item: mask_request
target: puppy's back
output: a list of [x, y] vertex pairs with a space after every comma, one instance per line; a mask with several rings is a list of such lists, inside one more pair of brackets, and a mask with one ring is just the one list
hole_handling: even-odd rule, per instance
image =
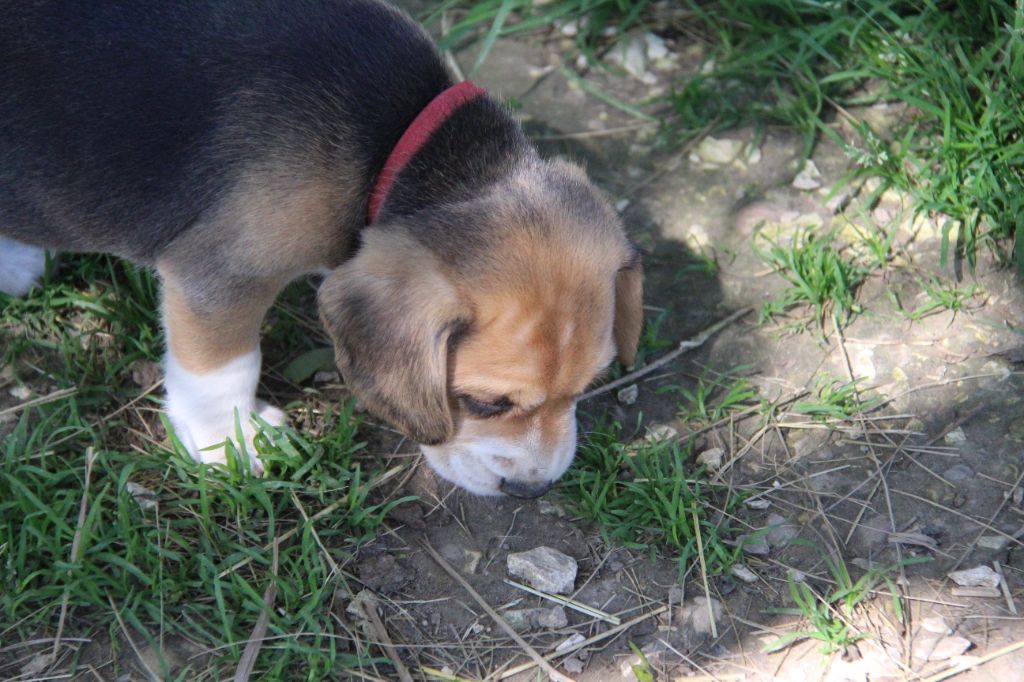
[[22, 241], [61, 248], [108, 251], [149, 263], [169, 241], [211, 209], [246, 167], [263, 162], [320, 164], [327, 173], [333, 163], [346, 164], [345, 176], [368, 182], [405, 127], [422, 107], [451, 81], [424, 32], [400, 12], [372, 0], [206, 0], [181, 3], [153, 0], [102, 2], [16, 0], [3, 3], [4, 20], [0, 28], [0, 196], [0, 231]]

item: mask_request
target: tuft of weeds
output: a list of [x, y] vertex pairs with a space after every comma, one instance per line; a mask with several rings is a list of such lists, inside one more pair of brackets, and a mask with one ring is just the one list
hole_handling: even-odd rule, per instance
[[791, 608], [768, 609], [770, 613], [799, 616], [804, 619], [805, 628], [782, 636], [766, 644], [763, 651], [770, 653], [778, 651], [796, 642], [809, 639], [821, 642], [820, 651], [825, 657], [841, 652], [859, 640], [871, 637], [870, 633], [860, 629], [857, 624], [856, 610], [880, 583], [886, 583], [892, 596], [893, 613], [902, 621], [902, 605], [896, 585], [890, 576], [898, 567], [878, 568], [869, 570], [854, 581], [848, 568], [842, 560], [823, 556], [829, 570], [831, 585], [826, 589], [815, 589], [806, 578], [798, 580], [791, 570], [787, 578], [790, 595], [795, 605]]
[[858, 386], [860, 380], [844, 382], [826, 374], [816, 376], [812, 391], [813, 398], [796, 402], [792, 407], [793, 412], [810, 416], [818, 420], [832, 420], [845, 421], [853, 419], [856, 415], [870, 410], [880, 404], [882, 399], [878, 396], [867, 399], [860, 397]]
[[[814, 309], [819, 328], [824, 329], [827, 321], [833, 317], [842, 324], [861, 310], [855, 301], [856, 290], [868, 275], [867, 269], [835, 248], [832, 234], [821, 237], [808, 230], [799, 231], [788, 243], [772, 240], [760, 233], [755, 235], [754, 248], [758, 255], [791, 285], [774, 299], [761, 308], [760, 321], [773, 319], [794, 306], [809, 305]], [[758, 246], [759, 239], [767, 242], [767, 250]]]
[[718, 421], [732, 412], [749, 407], [757, 397], [757, 392], [746, 377], [735, 377], [736, 374], [748, 370], [751, 366], [738, 366], [724, 373], [716, 374], [711, 378], [705, 373], [698, 377], [696, 385], [692, 390], [679, 384], [666, 385], [658, 389], [659, 394], [670, 392], [678, 394], [683, 400], [678, 407], [680, 420], [686, 423], [694, 422], [702, 426]]
[[[685, 13], [654, 30], [685, 36], [686, 43], [704, 46], [703, 64], [692, 72], [679, 74], [668, 97], [671, 113], [663, 116], [662, 140], [676, 146], [707, 133], [748, 125], [787, 125], [802, 134], [804, 159], [810, 156], [822, 134], [841, 144], [858, 167], [847, 177], [873, 176], [913, 196], [917, 212], [931, 215], [941, 228], [943, 265], [951, 251], [974, 268], [978, 247], [987, 246], [1001, 263], [1014, 263], [1024, 275], [1024, 239], [1019, 237], [1024, 217], [1024, 103], [1018, 89], [1024, 77], [1024, 14], [1015, 0], [967, 0], [937, 1], [841, 0], [820, 3], [791, 0], [685, 0]], [[440, 10], [456, 10], [458, 18], [444, 39], [446, 48], [487, 27], [477, 66], [484, 60], [498, 36], [578, 20], [577, 49], [596, 64], [599, 46], [653, 20], [658, 4], [642, 0], [448, 0]], [[861, 109], [877, 104], [895, 105], [899, 119], [873, 126]], [[852, 139], [843, 139], [835, 122], [839, 117], [852, 127]]]
[[[644, 440], [630, 444], [621, 441], [621, 426], [615, 424], [599, 424], [580, 446], [573, 465], [558, 486], [570, 509], [587, 520], [597, 522], [606, 540], [653, 553], [659, 548], [677, 556], [681, 575], [698, 556], [698, 526], [708, 575], [720, 575], [738, 560], [740, 549], [725, 542], [735, 534], [730, 519], [743, 500], [736, 492], [704, 481], [702, 468], [686, 466], [692, 457], [692, 443], [673, 440]], [[695, 528], [694, 513], [698, 520]]]
[[968, 302], [979, 292], [976, 283], [962, 289], [954, 283], [944, 283], [934, 276], [925, 279], [919, 279], [918, 283], [926, 300], [923, 304], [912, 310], [903, 312], [909, 320], [918, 321], [931, 314], [945, 310], [955, 314], [967, 310]]
[[[247, 460], [232, 459], [227, 467], [195, 464], [172, 438], [169, 450], [158, 443], [158, 403], [131, 378], [136, 361], [157, 361], [161, 354], [155, 281], [148, 273], [108, 257], [64, 257], [60, 277], [22, 299], [3, 298], [0, 308], [0, 365], [13, 371], [13, 380], [42, 395], [67, 387], [59, 399], [22, 409], [13, 422], [0, 423], [0, 641], [29, 642], [64, 637], [52, 669], [79, 671], [88, 649], [80, 645], [81, 638], [110, 642], [110, 650], [95, 652], [106, 663], [101, 676], [114, 679], [137, 663], [125, 645], [125, 627], [136, 645], [160, 652], [165, 640], [190, 641], [194, 653], [176, 679], [222, 679], [232, 675], [259, 618], [267, 619], [267, 634], [253, 670], [267, 679], [322, 679], [358, 666], [387, 666], [334, 615], [348, 594], [343, 570], [360, 544], [373, 537], [388, 510], [404, 500], [377, 501], [369, 496], [382, 477], [364, 464], [360, 422], [351, 403], [328, 408], [315, 405], [317, 427], [302, 435], [265, 426], [254, 445], [270, 476], [260, 479], [245, 475]], [[0, 651], [0, 679], [18, 677], [29, 649]], [[170, 679], [168, 662], [157, 660], [156, 678]], [[276, 584], [274, 604], [264, 602], [264, 589]]]
[[573, 22], [576, 28], [575, 41], [578, 50], [595, 61], [594, 50], [600, 42], [609, 38], [605, 29], [612, 27], [612, 40], [642, 23], [646, 9], [652, 4], [652, 0], [553, 0], [549, 2], [538, 2], [534, 0], [445, 0], [430, 12], [427, 23], [434, 21], [448, 11], [458, 16], [439, 43], [442, 49], [449, 49], [486, 28], [484, 42], [476, 59], [474, 70], [486, 59], [498, 37]]

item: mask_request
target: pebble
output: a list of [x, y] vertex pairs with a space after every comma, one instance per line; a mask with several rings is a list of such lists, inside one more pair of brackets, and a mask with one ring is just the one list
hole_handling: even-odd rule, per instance
[[948, 481], [955, 483], [970, 480], [975, 477], [975, 472], [970, 466], [960, 463], [949, 468], [943, 473], [943, 477]]
[[717, 447], [704, 450], [696, 459], [696, 464], [705, 466], [711, 471], [716, 471], [720, 469], [722, 465], [724, 453], [724, 449]]
[[944, 441], [948, 444], [954, 444], [963, 443], [967, 441], [966, 435], [962, 427], [958, 427], [951, 431], [944, 436]]
[[986, 565], [980, 565], [973, 568], [956, 571], [949, 573], [948, 577], [962, 587], [984, 587], [993, 588], [998, 587], [1001, 580], [999, 574], [995, 572], [992, 568]]
[[702, 139], [695, 151], [698, 159], [711, 164], [723, 165], [731, 163], [741, 152], [744, 145], [739, 140], [721, 139], [708, 135]]
[[767, 525], [770, 529], [766, 535], [765, 538], [769, 546], [778, 547], [786, 544], [798, 534], [798, 528], [794, 525], [788, 522], [786, 518], [778, 514], [771, 514], [767, 520]]
[[923, 619], [921, 623], [922, 630], [935, 634], [942, 635], [948, 635], [952, 632], [944, 618], [940, 616], [934, 616]]
[[744, 565], [740, 564], [736, 564], [730, 568], [730, 573], [735, 577], [745, 583], [752, 584], [758, 581], [758, 576], [750, 569]]
[[976, 545], [981, 548], [997, 551], [1000, 551], [1006, 548], [1009, 542], [1009, 538], [999, 535], [986, 535], [979, 537]]
[[574, 656], [570, 656], [563, 660], [562, 665], [566, 672], [573, 674], [578, 674], [583, 672], [584, 668], [583, 662], [578, 658]]
[[625, 387], [617, 392], [617, 399], [620, 404], [628, 406], [635, 404], [639, 395], [639, 388], [637, 384], [632, 384]]
[[816, 190], [822, 186], [822, 177], [818, 169], [812, 160], [807, 160], [800, 171], [793, 180], [792, 185], [794, 188], [806, 191]]
[[510, 575], [524, 579], [536, 589], [557, 594], [568, 594], [573, 590], [578, 567], [575, 559], [553, 548], [541, 546], [528, 551], [509, 554], [507, 558], [507, 569]]
[[158, 505], [158, 497], [152, 490], [144, 486], [133, 481], [128, 481], [125, 485], [125, 489], [134, 498], [136, 502], [143, 511], [148, 511], [156, 509]]
[[722, 605], [717, 599], [698, 596], [681, 606], [677, 612], [677, 622], [685, 624], [692, 628], [695, 632], [703, 634], [712, 634], [712, 617], [716, 623], [722, 618]]
[[928, 647], [928, 641], [922, 642], [921, 646], [915, 647], [914, 652], [915, 657], [925, 661], [941, 661], [948, 660], [962, 654], [972, 646], [971, 642], [965, 638], [957, 636], [951, 636], [949, 637], [944, 637], [935, 643], [933, 647]]
[[554, 647], [556, 652], [566, 651], [571, 649], [576, 645], [582, 642], [586, 639], [582, 634], [574, 633]]
[[742, 551], [746, 554], [757, 556], [767, 556], [770, 552], [770, 546], [763, 536], [756, 537], [756, 539], [749, 535], [742, 535], [738, 539], [741, 544]]

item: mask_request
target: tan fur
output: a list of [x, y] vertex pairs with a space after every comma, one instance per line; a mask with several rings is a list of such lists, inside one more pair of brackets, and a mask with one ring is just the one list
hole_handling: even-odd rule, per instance
[[642, 330], [643, 322], [642, 282], [644, 277], [639, 261], [620, 270], [616, 275], [615, 288], [615, 312], [614, 335], [620, 363], [626, 367], [631, 367], [635, 360], [637, 347]]
[[465, 312], [435, 257], [399, 229], [380, 230], [372, 228], [365, 231], [363, 247], [355, 257], [331, 273], [321, 287], [319, 295], [321, 319], [335, 342], [336, 359], [346, 381], [371, 411], [388, 420], [421, 443], [434, 444], [450, 439], [454, 426], [447, 393], [448, 373], [448, 341]]
[[169, 350], [182, 367], [195, 374], [203, 374], [216, 370], [233, 359], [258, 348], [260, 326], [266, 311], [272, 303], [277, 290], [253, 291], [249, 297], [241, 298], [228, 310], [217, 311], [201, 310], [189, 300], [180, 278], [168, 266], [158, 267], [162, 280], [162, 309]]

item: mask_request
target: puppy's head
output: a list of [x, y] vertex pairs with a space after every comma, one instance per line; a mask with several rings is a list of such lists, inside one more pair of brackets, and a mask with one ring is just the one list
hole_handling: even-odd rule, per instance
[[441, 476], [474, 493], [534, 497], [545, 492], [570, 464], [576, 447], [575, 407], [577, 398], [616, 356], [627, 366], [633, 361], [642, 321], [640, 262], [616, 215], [578, 169], [565, 163], [534, 163], [480, 199], [416, 215], [412, 221], [368, 227], [357, 255], [330, 274], [319, 290], [321, 317], [335, 344], [338, 364], [347, 382], [366, 407], [421, 444], [428, 461]]

